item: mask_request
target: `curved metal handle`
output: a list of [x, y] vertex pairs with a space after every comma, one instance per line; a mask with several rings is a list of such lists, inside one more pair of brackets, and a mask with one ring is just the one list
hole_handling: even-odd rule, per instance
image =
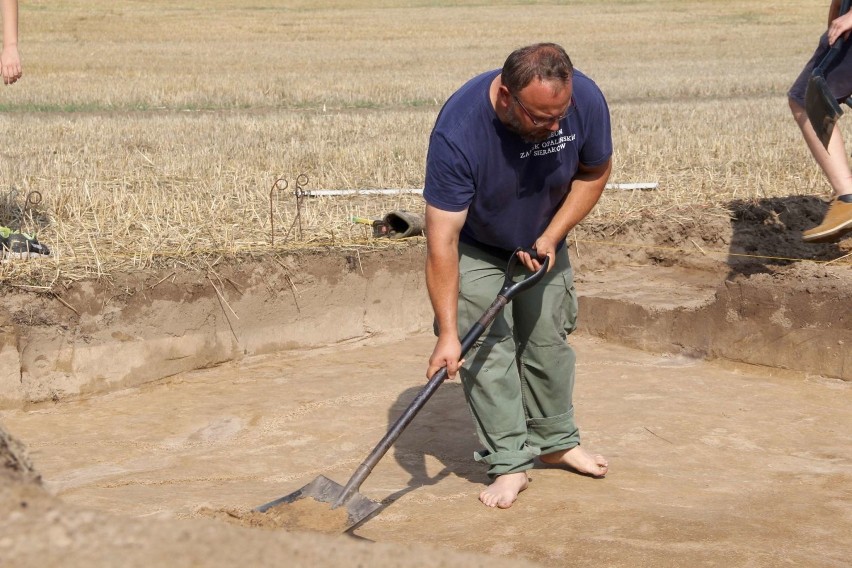
[[[820, 62], [812, 71], [812, 76], [823, 76], [826, 69], [833, 61], [842, 48], [844, 41], [843, 36], [840, 36], [829, 48], [829, 50]], [[845, 15], [849, 10], [851, 4], [850, 0], [843, 0], [838, 13], [838, 17]]]
[[826, 68], [831, 64], [841, 49], [844, 41], [842, 37], [840, 37], [835, 42], [829, 49], [829, 50], [820, 62], [812, 71], [812, 76], [824, 76]]
[[506, 274], [504, 285], [499, 294], [505, 298], [509, 299], [533, 286], [542, 279], [548, 269], [550, 261], [550, 256], [546, 257], [538, 271], [520, 281], [516, 282], [513, 277], [515, 269], [519, 261], [518, 252], [527, 252], [528, 254], [537, 256], [535, 249], [526, 249], [519, 247], [513, 253], [507, 265]]

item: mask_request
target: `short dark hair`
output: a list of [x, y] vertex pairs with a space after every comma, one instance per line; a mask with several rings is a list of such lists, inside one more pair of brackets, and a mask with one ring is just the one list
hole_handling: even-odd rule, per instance
[[501, 79], [502, 83], [513, 93], [517, 93], [528, 85], [535, 79], [543, 81], [556, 81], [564, 84], [571, 80], [573, 73], [573, 66], [568, 55], [560, 45], [553, 43], [538, 43], [517, 49], [510, 54], [503, 65]]

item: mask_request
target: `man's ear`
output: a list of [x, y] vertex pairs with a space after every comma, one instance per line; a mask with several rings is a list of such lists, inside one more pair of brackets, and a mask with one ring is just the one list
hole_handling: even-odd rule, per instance
[[498, 88], [497, 99], [497, 105], [503, 108], [507, 107], [510, 103], [511, 93], [505, 85], [501, 84]]

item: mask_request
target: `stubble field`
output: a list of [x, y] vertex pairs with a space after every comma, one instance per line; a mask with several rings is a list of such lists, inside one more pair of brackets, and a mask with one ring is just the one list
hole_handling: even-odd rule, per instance
[[[690, 219], [708, 211], [725, 216], [732, 201], [795, 196], [827, 196], [828, 187], [809, 157], [786, 107], [785, 93], [814, 46], [826, 18], [821, 3], [705, 2], [358, 2], [277, 2], [260, 0], [247, 5], [236, 2], [26, 2], [21, 8], [21, 45], [25, 74], [19, 84], [0, 90], [0, 127], [5, 141], [0, 158], [0, 214], [7, 225], [34, 232], [57, 253], [40, 263], [5, 263], [0, 278], [9, 283], [54, 287], [86, 276], [180, 263], [202, 268], [217, 258], [326, 245], [371, 246], [366, 227], [350, 222], [353, 215], [376, 218], [395, 208], [422, 209], [422, 199], [415, 195], [304, 199], [299, 208], [293, 192], [300, 173], [308, 189], [421, 188], [429, 132], [442, 102], [471, 75], [500, 66], [510, 50], [534, 41], [555, 41], [565, 46], [576, 66], [598, 81], [608, 99], [613, 117], [615, 151], [612, 183], [659, 182], [658, 191], [608, 193], [588, 221], [621, 224], [651, 212], [662, 218]], [[25, 197], [34, 190], [43, 197], [39, 205], [28, 205]]]

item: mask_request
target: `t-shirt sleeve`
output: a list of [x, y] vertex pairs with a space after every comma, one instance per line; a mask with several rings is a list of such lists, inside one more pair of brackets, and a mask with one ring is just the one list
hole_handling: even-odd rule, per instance
[[456, 212], [466, 209], [470, 204], [474, 196], [475, 188], [469, 162], [456, 145], [452, 143], [442, 133], [434, 132], [431, 137], [427, 155], [426, 170], [424, 189], [424, 198], [428, 204], [445, 211]]
[[596, 166], [605, 163], [612, 155], [613, 150], [610, 113], [605, 98], [598, 88], [594, 88], [596, 96], [592, 98], [585, 113], [584, 122], [589, 125], [588, 132], [583, 145], [579, 152], [579, 160], [581, 164], [588, 166]]

